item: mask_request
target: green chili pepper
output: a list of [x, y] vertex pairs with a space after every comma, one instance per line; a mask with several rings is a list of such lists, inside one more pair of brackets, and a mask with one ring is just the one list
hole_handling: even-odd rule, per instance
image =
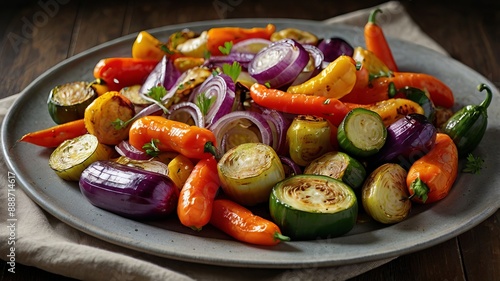
[[487, 96], [484, 101], [478, 105], [468, 105], [462, 108], [458, 111], [446, 122], [442, 125], [442, 131], [450, 136], [456, 145], [461, 158], [466, 156], [475, 149], [482, 139], [485, 133], [487, 125], [487, 109], [491, 102], [492, 98], [492, 91], [486, 84], [481, 84], [476, 88], [481, 92], [486, 89]]

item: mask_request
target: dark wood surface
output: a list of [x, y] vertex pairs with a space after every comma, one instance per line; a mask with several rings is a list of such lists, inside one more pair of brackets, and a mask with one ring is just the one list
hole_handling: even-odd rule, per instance
[[[0, 35], [1, 41], [0, 66], [0, 98], [18, 93], [40, 74], [61, 61], [94, 46], [118, 37], [143, 30], [178, 23], [226, 18], [273, 17], [321, 20], [359, 9], [373, 6], [385, 2], [374, 0], [352, 1], [330, 1], [310, 0], [297, 3], [291, 1], [243, 0], [177, 1], [113, 1], [44, 0], [40, 1], [21, 1], [2, 5], [0, 12]], [[403, 1], [402, 3], [415, 21], [423, 30], [448, 51], [452, 57], [476, 70], [494, 83], [496, 87], [500, 87], [500, 6], [496, 0], [462, 1]], [[368, 280], [500, 280], [500, 211], [472, 229], [454, 238], [430, 248], [400, 257], [387, 264], [352, 279], [357, 281]], [[71, 280], [36, 268], [17, 264], [15, 274], [8, 273], [6, 264], [2, 263], [1, 280]], [[52, 3], [44, 8], [40, 3]]]

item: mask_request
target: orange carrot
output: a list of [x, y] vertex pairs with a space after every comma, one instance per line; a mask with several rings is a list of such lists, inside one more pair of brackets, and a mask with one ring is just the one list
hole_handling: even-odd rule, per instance
[[250, 87], [250, 94], [254, 102], [261, 106], [277, 110], [282, 112], [294, 114], [315, 115], [326, 119], [331, 122], [334, 126], [338, 126], [342, 121], [349, 110], [345, 104], [337, 99], [320, 96], [301, 94], [294, 94], [275, 89], [268, 88], [264, 85], [256, 83]]
[[73, 121], [69, 122], [58, 125], [45, 129], [38, 131], [32, 132], [24, 135], [19, 141], [26, 142], [40, 146], [47, 147], [56, 147], [66, 140], [70, 139], [75, 138], [84, 134], [87, 133], [87, 129], [85, 128], [85, 124], [83, 119]]
[[454, 104], [454, 96], [452, 90], [443, 82], [434, 76], [422, 73], [400, 72], [394, 72], [391, 77], [380, 77], [368, 82], [362, 78], [368, 76], [362, 72], [358, 74], [358, 78], [356, 84], [351, 92], [347, 95], [339, 99], [344, 102], [363, 104], [369, 104], [384, 100], [389, 98], [389, 87], [392, 82], [397, 90], [408, 86], [428, 91], [431, 99], [434, 104], [445, 108], [451, 108]]
[[377, 13], [382, 12], [380, 9], [375, 9], [370, 15], [367, 24], [365, 25], [364, 32], [365, 41], [367, 49], [374, 53], [379, 59], [385, 63], [388, 68], [392, 71], [398, 71], [396, 63], [389, 45], [386, 39], [382, 29], [379, 25], [377, 25], [375, 20]]
[[431, 203], [442, 199], [447, 196], [458, 174], [458, 153], [457, 148], [452, 139], [447, 135], [442, 133], [438, 133], [436, 139], [435, 146], [425, 155], [412, 164], [407, 175], [407, 186], [413, 201], [421, 203]]
[[217, 169], [217, 162], [213, 156], [199, 161], [193, 169], [181, 190], [177, 207], [177, 213], [181, 223], [186, 226], [198, 231], [202, 229], [202, 227], [209, 223], [211, 216], [213, 202], [220, 185]]
[[259, 245], [270, 246], [278, 244], [281, 241], [289, 241], [290, 238], [281, 234], [279, 227], [274, 223], [259, 216], [254, 215], [251, 211], [240, 205], [232, 201], [224, 199], [218, 199], [213, 202], [213, 209], [210, 223], [227, 234], [239, 241]]
[[214, 149], [214, 145], [216, 141], [214, 134], [208, 129], [195, 126], [191, 126], [185, 123], [168, 119], [161, 116], [145, 116], [136, 120], [131, 126], [129, 133], [129, 143], [136, 148], [143, 151], [147, 150], [147, 146], [154, 146], [153, 149], [160, 151], [176, 151], [189, 158], [200, 159], [212, 157], [214, 155], [210, 149]]

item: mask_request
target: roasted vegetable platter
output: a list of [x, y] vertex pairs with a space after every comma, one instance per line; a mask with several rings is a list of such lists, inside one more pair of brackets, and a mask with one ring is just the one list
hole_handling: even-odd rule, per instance
[[[484, 136], [472, 153], [483, 161], [481, 170], [475, 174], [462, 172], [467, 161], [463, 157], [458, 163], [458, 174], [448, 194], [437, 202], [426, 204], [412, 204], [410, 213], [402, 220], [386, 222], [373, 219], [370, 212], [359, 212], [352, 228], [338, 229], [338, 233], [320, 230], [310, 233], [310, 220], [319, 219], [311, 217], [291, 227], [284, 218], [274, 217], [275, 221], [282, 221], [283, 228], [292, 239], [272, 246], [256, 245], [240, 241], [222, 232], [224, 222], [212, 222], [199, 231], [197, 226], [185, 227], [174, 213], [161, 219], [145, 219], [133, 214], [117, 214], [120, 210], [104, 210], [95, 206], [110, 202], [89, 202], [77, 182], [60, 178], [48, 164], [54, 149], [18, 142], [27, 133], [54, 126], [54, 120], [47, 111], [47, 98], [55, 86], [74, 81], [92, 81], [95, 64], [103, 58], [127, 57], [137, 34], [132, 34], [81, 53], [53, 67], [27, 87], [6, 117], [2, 127], [2, 148], [8, 165], [17, 176], [23, 189], [31, 199], [55, 217], [84, 232], [109, 242], [158, 256], [200, 263], [233, 266], [280, 268], [339, 265], [367, 261], [404, 254], [435, 245], [459, 234], [478, 224], [498, 209], [499, 181], [498, 171], [499, 153], [495, 148], [500, 135], [498, 90], [486, 78], [458, 62], [424, 47], [407, 42], [388, 38], [399, 71], [431, 74], [449, 86], [454, 95], [453, 111], [457, 111], [464, 106], [481, 104], [487, 95], [476, 87], [481, 84], [489, 85], [493, 97], [487, 107], [488, 121]], [[293, 28], [308, 31], [320, 38], [341, 37], [353, 46], [366, 46], [362, 29], [339, 25], [328, 26], [317, 22], [285, 19], [241, 19], [212, 22], [202, 22], [165, 27], [147, 31], [153, 36], [164, 39], [185, 27], [200, 33], [213, 27], [237, 26], [247, 28], [264, 27], [272, 23], [278, 30]], [[259, 201], [244, 202], [254, 214], [241, 214], [248, 217], [255, 215], [272, 220], [268, 210], [283, 210], [292, 198], [287, 198], [286, 181], [302, 182], [302, 177], [287, 179], [276, 186], [271, 196], [276, 204], [269, 206]], [[339, 143], [343, 149], [363, 157], [370, 157], [371, 152], [359, 148], [350, 141]], [[349, 119], [367, 118], [369, 122], [377, 123], [363, 107], [358, 107]], [[218, 212], [239, 207], [218, 201], [212, 208]], [[338, 120], [328, 120], [337, 123], [340, 132], [349, 130], [346, 123], [344, 127]], [[323, 182], [331, 180], [318, 175], [313, 180]], [[207, 172], [201, 167], [193, 167], [200, 175]], [[343, 196], [354, 196], [354, 191], [349, 188]], [[171, 183], [150, 179], [159, 185], [167, 185]], [[363, 204], [360, 198], [357, 208], [361, 209]], [[154, 140], [148, 148], [156, 148]], [[235, 193], [234, 198], [247, 197]], [[91, 179], [88, 184], [100, 184]], [[348, 209], [352, 211], [352, 205], [346, 203]], [[94, 140], [86, 140], [90, 146]], [[301, 91], [299, 86], [292, 91]], [[163, 192], [172, 192], [167, 187]], [[228, 160], [222, 156], [219, 161]], [[393, 172], [398, 169], [388, 167]], [[210, 186], [209, 178], [205, 185]], [[340, 186], [336, 180], [333, 185]], [[219, 182], [223, 186], [229, 183]]]

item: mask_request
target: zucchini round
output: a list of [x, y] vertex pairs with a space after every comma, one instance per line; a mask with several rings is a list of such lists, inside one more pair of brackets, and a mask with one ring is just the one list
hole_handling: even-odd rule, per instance
[[54, 87], [51, 91], [47, 102], [49, 114], [55, 123], [61, 124], [83, 118], [86, 107], [96, 99], [98, 95], [94, 88], [87, 82], [79, 81], [81, 82], [74, 82], [68, 83]]
[[379, 151], [384, 146], [387, 136], [387, 130], [380, 115], [373, 111], [362, 108], [355, 108], [348, 113], [338, 128], [337, 135], [339, 146], [348, 153], [354, 156], [361, 157], [365, 157], [373, 155]]
[[273, 220], [280, 228], [284, 234], [295, 240], [307, 240], [340, 236], [350, 231], [354, 226], [356, 222], [358, 210], [358, 203], [353, 190], [346, 184], [339, 180], [330, 177], [319, 175], [305, 175], [303, 174], [290, 177], [280, 182], [273, 187], [270, 197], [269, 204], [270, 214]]
[[85, 134], [74, 139], [66, 140], [53, 151], [49, 158], [49, 165], [56, 173], [62, 179], [70, 181], [78, 181], [83, 170], [92, 163], [99, 160], [107, 160], [111, 154], [111, 149], [107, 146], [99, 143], [96, 137], [90, 134]]
[[349, 185], [352, 189], [356, 191], [360, 190], [363, 183], [366, 177], [366, 168], [357, 160], [345, 153], [336, 151], [332, 151], [325, 154], [311, 162], [304, 170], [304, 174], [308, 174], [323, 175], [338, 179]]

